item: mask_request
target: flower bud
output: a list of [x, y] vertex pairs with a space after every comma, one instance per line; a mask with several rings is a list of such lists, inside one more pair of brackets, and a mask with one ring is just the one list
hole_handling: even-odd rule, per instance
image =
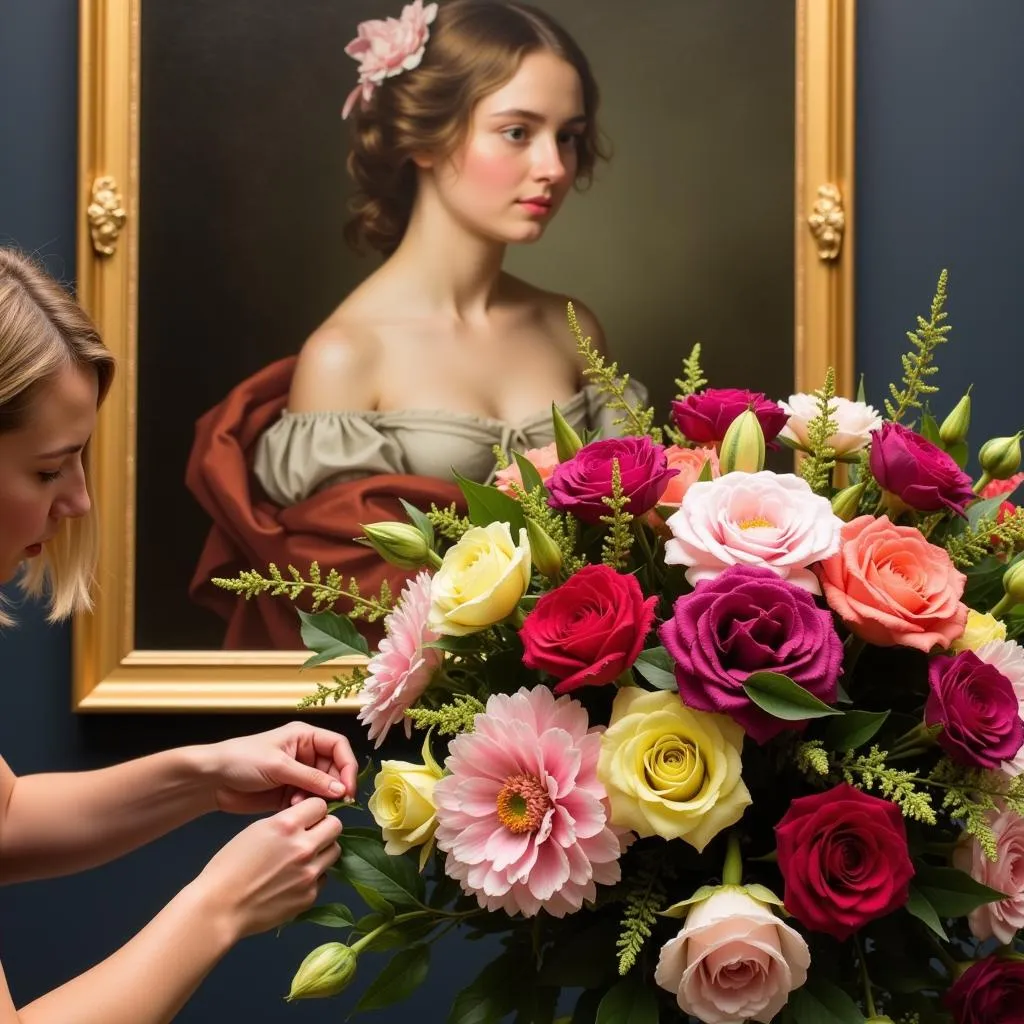
[[732, 421], [721, 443], [719, 454], [719, 463], [722, 474], [737, 471], [751, 473], [759, 472], [763, 469], [765, 456], [765, 440], [763, 431], [755, 413], [752, 409], [747, 409]]
[[982, 446], [979, 452], [979, 462], [984, 472], [992, 479], [1008, 479], [1016, 473], [1020, 466], [1021, 460], [1021, 434], [1017, 432], [1014, 436], [991, 439]]
[[862, 481], [847, 487], [840, 491], [830, 500], [834, 514], [845, 522], [849, 522], [857, 516], [860, 503], [866, 487], [866, 483]]
[[581, 438], [565, 419], [555, 403], [552, 403], [552, 416], [556, 450], [559, 462], [565, 462], [572, 458], [583, 446]]
[[970, 424], [971, 412], [971, 399], [968, 391], [960, 400], [944, 420], [939, 428], [939, 437], [944, 447], [949, 448], [966, 441]]
[[402, 569], [416, 569], [433, 562], [431, 549], [422, 533], [414, 526], [408, 523], [396, 522], [382, 522], [362, 526], [365, 537], [370, 546], [388, 562]]
[[328, 942], [312, 950], [302, 962], [293, 979], [287, 1001], [306, 998], [324, 998], [337, 995], [349, 985], [356, 973], [357, 957], [351, 948], [339, 942]]
[[1013, 604], [1024, 604], [1024, 561], [1017, 561], [1003, 575], [1002, 581], [1005, 592]]
[[870, 1018], [866, 1019], [865, 1024], [894, 1024], [893, 1020], [891, 1017], [883, 1015], [881, 1016], [876, 1015]]
[[526, 519], [526, 527], [533, 564], [541, 574], [551, 579], [555, 579], [561, 570], [563, 562], [562, 553], [559, 547], [540, 525], [531, 519]]

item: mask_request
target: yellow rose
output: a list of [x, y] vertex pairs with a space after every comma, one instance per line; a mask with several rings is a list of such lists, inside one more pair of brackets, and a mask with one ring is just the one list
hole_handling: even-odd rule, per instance
[[964, 633], [952, 643], [951, 650], [957, 652], [967, 650], [976, 650], [989, 641], [1006, 639], [1007, 631], [1005, 624], [988, 613], [980, 613], [972, 609], [968, 614]]
[[529, 585], [531, 570], [531, 556], [526, 530], [520, 529], [518, 546], [514, 543], [508, 523], [497, 523], [471, 528], [445, 555], [441, 565], [431, 582], [431, 603], [428, 620], [429, 627], [439, 633], [457, 636], [471, 634], [502, 621], [512, 613]]
[[383, 761], [374, 783], [374, 792], [368, 802], [368, 807], [384, 838], [386, 852], [390, 855], [401, 855], [416, 846], [423, 846], [420, 858], [421, 871], [431, 850], [437, 825], [433, 793], [434, 787], [443, 774], [436, 765], [416, 764], [400, 761]]
[[633, 830], [641, 837], [657, 835], [666, 839], [681, 838], [701, 852], [719, 831], [737, 822], [752, 799], [741, 777], [742, 729], [728, 717], [687, 709], [675, 692], [650, 692], [638, 687], [624, 687], [615, 696], [610, 723], [602, 738], [598, 774], [609, 795], [612, 824]]

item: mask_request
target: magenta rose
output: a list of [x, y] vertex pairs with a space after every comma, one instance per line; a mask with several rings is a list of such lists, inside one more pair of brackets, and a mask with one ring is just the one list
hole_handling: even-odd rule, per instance
[[975, 499], [971, 478], [961, 469], [950, 455], [918, 434], [897, 423], [884, 423], [880, 430], [872, 432], [869, 469], [881, 488], [897, 497], [909, 508], [924, 512], [933, 512], [948, 509], [960, 515], [964, 515], [965, 507]]
[[570, 513], [585, 522], [596, 524], [612, 511], [602, 499], [613, 495], [612, 483], [613, 463], [618, 461], [622, 491], [628, 500], [625, 510], [636, 517], [642, 515], [655, 506], [668, 483], [676, 474], [676, 470], [669, 466], [666, 449], [646, 436], [630, 436], [595, 441], [582, 447], [573, 458], [559, 464], [548, 479], [549, 503], [554, 508]]
[[834, 628], [830, 611], [818, 608], [810, 592], [781, 578], [772, 570], [751, 566], [730, 567], [713, 579], [698, 583], [694, 591], [677, 599], [671, 617], [659, 627], [659, 637], [675, 663], [675, 674], [681, 698], [688, 707], [703, 711], [726, 714], [738, 723], [757, 743], [763, 744], [786, 728], [801, 728], [804, 723], [779, 720], [761, 709], [750, 700], [742, 687], [751, 674], [764, 670], [784, 674], [828, 704], [835, 700], [843, 646]]
[[936, 656], [929, 664], [930, 693], [925, 704], [925, 723], [943, 726], [937, 740], [952, 760], [967, 766], [997, 770], [1003, 762], [1012, 760], [1024, 743], [1024, 723], [1021, 719], [1019, 703], [1010, 680], [994, 666], [981, 660], [975, 652], [967, 650], [953, 656]]
[[995, 956], [990, 956], [974, 964], [959, 977], [945, 995], [944, 1002], [952, 1014], [956, 1024], [1019, 1024], [1024, 1018], [1024, 962], [1000, 959]]
[[867, 923], [906, 905], [914, 869], [909, 856], [905, 824], [899, 808], [891, 802], [868, 794], [843, 783], [825, 792], [795, 799], [775, 829], [779, 868], [785, 881], [784, 902], [786, 909], [809, 929], [824, 932], [843, 942]]
[[749, 408], [753, 410], [761, 427], [766, 443], [771, 444], [788, 421], [789, 415], [779, 404], [770, 400], [763, 394], [743, 389], [727, 388], [723, 389], [707, 389], [673, 402], [671, 409], [675, 424], [688, 440], [700, 444], [718, 443], [723, 439], [728, 428], [735, 419]]
[[657, 597], [645, 598], [634, 575], [620, 574], [608, 566], [596, 564], [586, 566], [557, 588], [543, 595], [526, 617], [519, 634], [524, 648], [523, 663], [529, 668], [544, 671], [559, 680], [554, 692], [561, 694], [585, 685], [601, 685], [613, 681], [634, 663], [652, 626]]

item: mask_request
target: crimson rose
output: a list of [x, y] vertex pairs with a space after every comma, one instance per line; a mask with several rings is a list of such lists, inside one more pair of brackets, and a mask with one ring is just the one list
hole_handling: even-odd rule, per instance
[[523, 663], [529, 668], [544, 671], [560, 680], [554, 692], [565, 693], [585, 685], [599, 685], [611, 682], [635, 662], [653, 622], [656, 596], [645, 600], [635, 576], [621, 574], [601, 563], [584, 567], [563, 584], [543, 595], [525, 619], [519, 633], [524, 649]]
[[675, 424], [690, 441], [700, 444], [716, 443], [721, 441], [732, 422], [749, 408], [755, 413], [767, 444], [771, 444], [788, 421], [789, 415], [778, 403], [770, 400], [762, 393], [732, 388], [716, 389], [712, 388], [687, 396], [682, 400], [673, 401], [671, 409]]
[[795, 799], [775, 829], [779, 867], [785, 881], [784, 902], [787, 910], [809, 929], [824, 932], [842, 942], [868, 922], [902, 907], [907, 901], [914, 871], [908, 852], [906, 830], [902, 814], [894, 803], [875, 797], [842, 783], [829, 791]]
[[612, 512], [603, 499], [613, 496], [613, 463], [618, 462], [622, 492], [628, 500], [624, 509], [635, 517], [641, 516], [655, 506], [670, 480], [676, 476], [676, 469], [669, 467], [665, 448], [644, 435], [594, 441], [584, 446], [570, 459], [557, 465], [548, 479], [549, 503], [554, 508], [570, 513], [585, 522], [595, 524]]
[[1024, 724], [1020, 717], [1019, 703], [1011, 682], [996, 667], [981, 660], [973, 651], [967, 650], [953, 656], [937, 656], [929, 664], [930, 693], [925, 704], [925, 721], [927, 725], [939, 724], [943, 727], [937, 741], [955, 762], [971, 767], [997, 769], [1005, 761], [1012, 760], [1024, 743]]
[[956, 1024], [1019, 1024], [1024, 1013], [1024, 962], [998, 959], [994, 956], [990, 956], [974, 964], [958, 978], [946, 994], [944, 1002], [953, 1015]]

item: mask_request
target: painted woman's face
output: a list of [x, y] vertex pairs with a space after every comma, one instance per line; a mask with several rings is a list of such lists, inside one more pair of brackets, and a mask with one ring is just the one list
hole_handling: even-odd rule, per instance
[[582, 86], [577, 72], [569, 63], [547, 51], [526, 55], [512, 79], [478, 103], [472, 115], [466, 141], [447, 162], [437, 168], [435, 182], [442, 203], [466, 227], [503, 242], [527, 242], [539, 239], [573, 184], [577, 173], [579, 140], [586, 127]]
[[41, 553], [43, 545], [55, 535], [63, 519], [85, 515], [90, 506], [81, 454], [94, 429], [97, 415], [98, 383], [95, 372], [69, 366], [37, 393], [23, 427], [0, 435], [0, 583], [9, 581], [16, 573], [20, 563]]

